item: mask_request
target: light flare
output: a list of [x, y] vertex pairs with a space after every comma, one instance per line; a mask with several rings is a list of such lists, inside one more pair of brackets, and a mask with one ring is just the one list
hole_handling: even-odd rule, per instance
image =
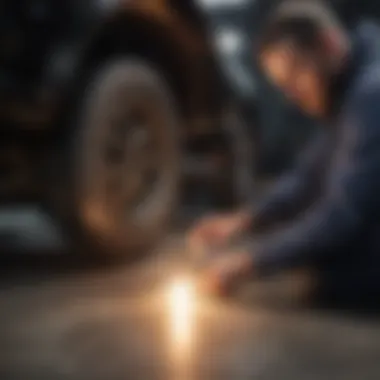
[[195, 295], [195, 287], [191, 279], [183, 277], [185, 278], [179, 278], [172, 282], [169, 288], [168, 299], [169, 303], [171, 332], [172, 338], [172, 343], [177, 351], [187, 351], [191, 343], [193, 332], [194, 317], [196, 296]]

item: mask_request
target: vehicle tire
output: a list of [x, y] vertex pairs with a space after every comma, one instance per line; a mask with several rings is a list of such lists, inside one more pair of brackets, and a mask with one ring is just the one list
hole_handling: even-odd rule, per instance
[[92, 75], [90, 81], [85, 85], [74, 113], [74, 119], [65, 151], [67, 158], [63, 172], [67, 174], [59, 191], [61, 195], [55, 202], [54, 210], [59, 210], [58, 214], [77, 242], [84, 242], [87, 250], [109, 256], [131, 255], [151, 247], [167, 232], [172, 213], [176, 210], [180, 172], [180, 145], [179, 136], [180, 122], [170, 89], [160, 72], [145, 62], [126, 59], [117, 59], [105, 64]]

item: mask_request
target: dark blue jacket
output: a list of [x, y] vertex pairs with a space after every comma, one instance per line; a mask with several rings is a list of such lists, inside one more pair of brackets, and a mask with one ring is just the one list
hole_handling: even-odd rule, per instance
[[340, 79], [340, 86], [336, 85], [336, 96], [339, 101], [332, 125], [326, 127], [319, 139], [312, 146], [308, 148], [300, 162], [300, 167], [281, 181], [268, 198], [256, 211], [255, 224], [259, 226], [276, 222], [284, 222], [268, 234], [259, 234], [252, 245], [252, 252], [256, 259], [256, 268], [259, 272], [267, 273], [291, 267], [322, 262], [349, 262], [355, 267], [371, 267], [378, 271], [380, 284], [380, 48], [380, 29], [375, 24], [363, 23], [355, 31], [352, 57], [346, 71]]

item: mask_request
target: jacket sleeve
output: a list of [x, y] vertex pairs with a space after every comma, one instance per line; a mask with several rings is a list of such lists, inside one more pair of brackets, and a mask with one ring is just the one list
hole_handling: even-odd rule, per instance
[[258, 272], [266, 273], [289, 267], [311, 263], [317, 258], [331, 252], [339, 252], [339, 248], [346, 246], [360, 235], [366, 227], [374, 219], [374, 214], [379, 207], [380, 181], [380, 128], [378, 110], [380, 102], [380, 90], [375, 90], [365, 94], [360, 94], [351, 105], [351, 110], [347, 114], [339, 127], [341, 131], [339, 145], [330, 165], [323, 195], [318, 202], [306, 211], [304, 215], [292, 223], [274, 233], [255, 241], [252, 245], [252, 251]]
[[269, 226], [286, 221], [294, 217], [312, 202], [319, 192], [318, 185], [318, 172], [321, 168], [323, 160], [323, 156], [326, 149], [326, 137], [322, 134], [314, 139], [300, 155], [297, 167], [290, 172], [282, 176], [275, 184], [269, 193], [258, 205], [252, 204], [251, 208], [253, 216], [252, 230], [259, 231]]

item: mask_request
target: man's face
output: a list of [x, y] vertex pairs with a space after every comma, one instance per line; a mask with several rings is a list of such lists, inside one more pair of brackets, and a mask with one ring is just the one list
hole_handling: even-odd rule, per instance
[[286, 42], [281, 42], [267, 49], [260, 57], [261, 64], [266, 74], [272, 83], [280, 89], [286, 96], [306, 113], [313, 117], [322, 117], [326, 111], [327, 91], [326, 80], [317, 62], [310, 57], [304, 57], [292, 47], [290, 43]]

